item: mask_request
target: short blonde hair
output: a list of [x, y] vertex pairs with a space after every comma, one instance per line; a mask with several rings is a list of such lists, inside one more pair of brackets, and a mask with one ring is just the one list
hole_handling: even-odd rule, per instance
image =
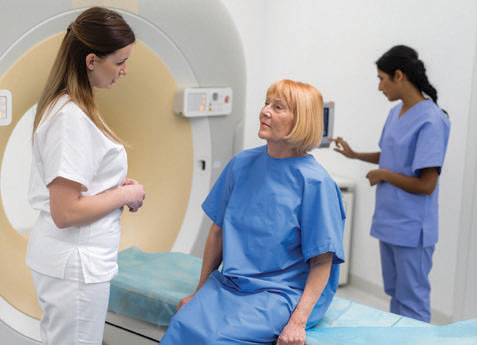
[[305, 83], [284, 79], [274, 83], [267, 89], [267, 97], [274, 96], [286, 102], [291, 111], [294, 115], [294, 122], [293, 127], [287, 138], [288, 142], [300, 153], [304, 153], [318, 147], [322, 139], [323, 131], [323, 98], [320, 92], [314, 87]]

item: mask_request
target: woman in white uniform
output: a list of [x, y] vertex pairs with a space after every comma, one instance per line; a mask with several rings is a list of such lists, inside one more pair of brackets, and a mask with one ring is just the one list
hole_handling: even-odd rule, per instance
[[31, 207], [41, 212], [29, 239], [26, 261], [30, 268], [42, 311], [41, 330], [42, 343], [50, 345], [101, 344], [109, 297], [110, 280], [117, 274], [117, 253], [120, 235], [120, 216], [125, 205], [134, 213], [142, 206], [145, 195], [144, 187], [134, 180], [126, 178], [127, 168], [127, 156], [121, 141], [102, 119], [95, 104], [93, 88], [110, 89], [120, 76], [127, 73], [126, 62], [131, 52], [135, 38], [133, 31], [117, 12], [98, 7], [93, 7], [83, 12], [68, 28], [37, 106], [33, 135], [33, 156], [29, 196]]

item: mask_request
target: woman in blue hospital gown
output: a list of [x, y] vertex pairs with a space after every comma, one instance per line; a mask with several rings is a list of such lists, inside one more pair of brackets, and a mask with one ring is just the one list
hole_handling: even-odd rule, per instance
[[[241, 152], [228, 163], [203, 204], [203, 209], [213, 222], [206, 243], [200, 280], [196, 292], [180, 302], [177, 313], [172, 319], [168, 330], [161, 341], [161, 345], [246, 344], [304, 344], [306, 327], [316, 324], [326, 311], [337, 289], [340, 263], [344, 261], [342, 241], [345, 216], [338, 187], [322, 166], [307, 152], [320, 144], [323, 127], [323, 102], [321, 94], [311, 85], [288, 80], [281, 80], [271, 85], [267, 92], [266, 101], [260, 113], [259, 137], [267, 141], [267, 145]], [[222, 262], [223, 268], [218, 270]]]
[[[432, 265], [432, 257], [438, 238], [438, 180], [444, 161], [449, 136], [450, 124], [447, 116], [437, 105], [437, 92], [428, 81], [423, 63], [413, 49], [403, 45], [393, 47], [377, 61], [379, 88], [390, 101], [400, 100], [399, 104], [392, 108], [385, 123], [379, 143], [380, 152], [368, 153], [354, 152], [342, 138], [336, 138], [337, 150], [348, 157], [379, 164], [379, 169], [372, 170], [367, 175], [371, 185], [377, 185], [376, 194], [376, 204], [371, 231], [371, 235], [380, 240], [382, 270], [385, 292], [391, 296], [390, 310], [394, 313], [430, 322], [430, 283], [428, 278]], [[432, 100], [424, 98], [423, 93], [427, 94]]]

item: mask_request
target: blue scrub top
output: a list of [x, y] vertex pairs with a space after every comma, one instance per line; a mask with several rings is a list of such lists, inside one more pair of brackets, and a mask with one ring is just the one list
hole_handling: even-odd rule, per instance
[[325, 312], [337, 288], [339, 271], [338, 264], [344, 262], [344, 254], [342, 241], [345, 216], [339, 188], [323, 167], [310, 155], [285, 159], [275, 159], [268, 155], [266, 146], [240, 152], [230, 161], [215, 184], [202, 206], [205, 212], [223, 231], [223, 276], [240, 291], [253, 292], [265, 289], [279, 291], [295, 296], [301, 296], [309, 273], [309, 259], [317, 255], [329, 252], [333, 252], [333, 265], [329, 281], [309, 322], [317, 322]]
[[[450, 127], [450, 122], [448, 118], [436, 104], [429, 99], [418, 103], [400, 117], [399, 116], [402, 107], [401, 103], [392, 108], [385, 123], [379, 143], [381, 150], [379, 165], [379, 169], [386, 169], [403, 175], [419, 177], [422, 168], [439, 167], [439, 174], [443, 165], [449, 137]], [[376, 193], [376, 203], [371, 232], [372, 236], [390, 244], [412, 247], [418, 247], [421, 233], [424, 247], [435, 245], [438, 240], [438, 184], [432, 195], [409, 193], [384, 181], [377, 184]]]

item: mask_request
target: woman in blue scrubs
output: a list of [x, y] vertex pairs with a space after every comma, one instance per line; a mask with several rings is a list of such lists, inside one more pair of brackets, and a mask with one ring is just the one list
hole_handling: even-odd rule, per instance
[[401, 101], [392, 108], [385, 123], [379, 143], [380, 152], [362, 153], [353, 151], [345, 140], [339, 137], [334, 140], [337, 146], [335, 150], [347, 157], [371, 163], [379, 164], [379, 169], [371, 170], [366, 176], [372, 186], [376, 185], [376, 203], [370, 235], [380, 240], [382, 270], [385, 292], [391, 296], [390, 312], [430, 322], [430, 284], [428, 276], [432, 266], [432, 257], [438, 238], [438, 179], [443, 165], [449, 137], [450, 125], [448, 117], [437, 105], [437, 92], [427, 79], [425, 67], [415, 50], [406, 46], [400, 45], [392, 48], [376, 62], [378, 71], [379, 89], [390, 101]]
[[326, 311], [336, 291], [339, 278], [339, 266], [344, 260], [342, 240], [345, 216], [338, 187], [322, 166], [307, 152], [319, 145], [323, 130], [323, 102], [321, 94], [311, 85], [289, 80], [281, 80], [271, 85], [267, 92], [265, 104], [259, 114], [260, 122], [259, 137], [267, 141], [265, 146], [243, 151], [233, 158], [222, 172], [202, 206], [204, 211], [213, 221], [206, 243], [200, 280], [196, 292], [180, 301], [177, 314], [172, 318], [168, 330], [161, 341], [161, 345], [200, 345], [253, 344], [304, 345], [305, 329], [317, 323]]

